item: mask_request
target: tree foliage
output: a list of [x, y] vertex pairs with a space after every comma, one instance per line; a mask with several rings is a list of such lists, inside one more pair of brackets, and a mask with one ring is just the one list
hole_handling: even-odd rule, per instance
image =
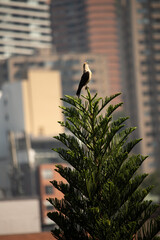
[[[150, 216], [154, 213], [157, 208], [152, 202], [144, 200], [152, 188], [151, 186], [144, 188], [139, 187], [148, 174], [136, 174], [136, 172], [146, 158], [146, 156], [130, 154], [132, 149], [142, 139], [136, 139], [132, 141], [128, 141], [128, 137], [135, 129], [135, 127], [125, 128], [125, 122], [129, 117], [123, 117], [113, 120], [113, 114], [122, 104], [113, 105], [109, 103], [120, 94], [119, 93], [103, 99], [97, 97], [97, 95], [91, 96], [89, 90], [87, 90], [87, 96], [80, 99], [66, 95], [62, 100], [70, 105], [66, 107], [62, 107], [66, 120], [65, 122], [60, 122], [60, 124], [70, 131], [70, 134], [63, 133], [56, 137], [57, 140], [64, 144], [64, 148], [59, 148], [53, 149], [69, 164], [68, 168], [61, 165], [57, 165], [57, 171], [68, 183], [51, 181], [52, 185], [64, 194], [64, 198], [60, 200], [56, 199], [49, 199], [50, 203], [54, 206], [55, 211], [48, 213], [48, 217], [55, 222], [57, 226], [52, 232], [56, 239], [67, 240], [134, 240], [144, 240], [159, 239], [154, 238], [160, 228], [160, 219], [150, 220]], [[146, 224], [150, 226], [146, 231]]]

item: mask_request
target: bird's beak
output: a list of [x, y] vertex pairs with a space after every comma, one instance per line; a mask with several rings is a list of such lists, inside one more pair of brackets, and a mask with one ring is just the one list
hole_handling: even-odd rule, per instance
[[84, 65], [89, 65], [88, 62], [84, 62]]

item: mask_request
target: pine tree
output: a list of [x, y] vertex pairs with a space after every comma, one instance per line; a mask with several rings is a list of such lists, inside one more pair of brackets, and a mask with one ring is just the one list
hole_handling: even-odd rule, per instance
[[48, 213], [48, 217], [55, 222], [57, 226], [52, 232], [56, 239], [67, 240], [87, 240], [91, 239], [96, 240], [142, 240], [160, 239], [155, 236], [160, 228], [160, 219], [149, 219], [158, 207], [150, 201], [146, 201], [145, 198], [152, 188], [151, 186], [144, 189], [139, 187], [148, 174], [137, 174], [137, 171], [147, 156], [131, 154], [132, 148], [142, 140], [138, 138], [129, 142], [128, 137], [135, 129], [134, 127], [129, 128], [125, 128], [125, 122], [129, 117], [123, 117], [113, 120], [113, 113], [123, 104], [121, 103], [113, 106], [109, 103], [120, 94], [119, 93], [105, 99], [97, 98], [97, 93], [93, 98], [87, 89], [87, 97], [83, 96], [83, 100], [75, 97], [65, 96], [62, 100], [69, 105], [62, 107], [66, 120], [65, 122], [60, 122], [60, 124], [70, 131], [71, 135], [63, 133], [55, 138], [64, 144], [64, 148], [59, 148], [53, 149], [69, 164], [68, 168], [58, 164], [56, 170], [68, 183], [52, 181], [53, 186], [63, 193], [65, 197], [61, 200], [55, 199], [48, 199], [56, 210]]

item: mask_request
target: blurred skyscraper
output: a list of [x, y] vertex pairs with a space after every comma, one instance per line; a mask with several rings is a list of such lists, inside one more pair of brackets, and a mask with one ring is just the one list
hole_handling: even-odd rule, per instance
[[50, 10], [49, 12], [50, 7], [47, 0], [33, 0], [35, 1], [27, 0], [23, 0], [19, 1], [15, 0], [1, 0], [0, 3], [0, 60], [10, 57], [12, 55], [33, 55], [35, 48], [45, 48], [50, 49], [52, 48], [51, 37]]
[[126, 97], [125, 105], [131, 118], [130, 119], [132, 126], [138, 126], [138, 135], [143, 138], [141, 145], [141, 153], [145, 155], [150, 155], [143, 165], [143, 171], [148, 172], [155, 170], [156, 168], [160, 168], [160, 1], [155, 0], [149, 1], [151, 0], [121, 0], [119, 6], [119, 13], [121, 25], [121, 31], [123, 55], [123, 76], [125, 84], [124, 92]]
[[110, 85], [110, 90], [109, 94], [112, 94], [121, 91], [122, 87], [121, 83], [120, 62], [120, 54], [118, 36], [118, 22], [116, 12], [116, 4], [115, 0], [52, 0], [51, 3], [51, 12], [53, 36], [53, 43], [55, 44], [58, 53], [62, 53], [75, 52], [84, 53], [91, 52], [96, 54], [98, 53], [106, 55], [108, 59], [107, 65]]

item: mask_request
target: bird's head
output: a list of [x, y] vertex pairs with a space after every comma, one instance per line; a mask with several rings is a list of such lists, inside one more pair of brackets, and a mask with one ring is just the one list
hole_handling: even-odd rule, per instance
[[83, 65], [83, 66], [88, 65], [88, 62], [86, 60]]
[[83, 66], [83, 70], [86, 71], [89, 69], [89, 66], [88, 62], [84, 62]]

